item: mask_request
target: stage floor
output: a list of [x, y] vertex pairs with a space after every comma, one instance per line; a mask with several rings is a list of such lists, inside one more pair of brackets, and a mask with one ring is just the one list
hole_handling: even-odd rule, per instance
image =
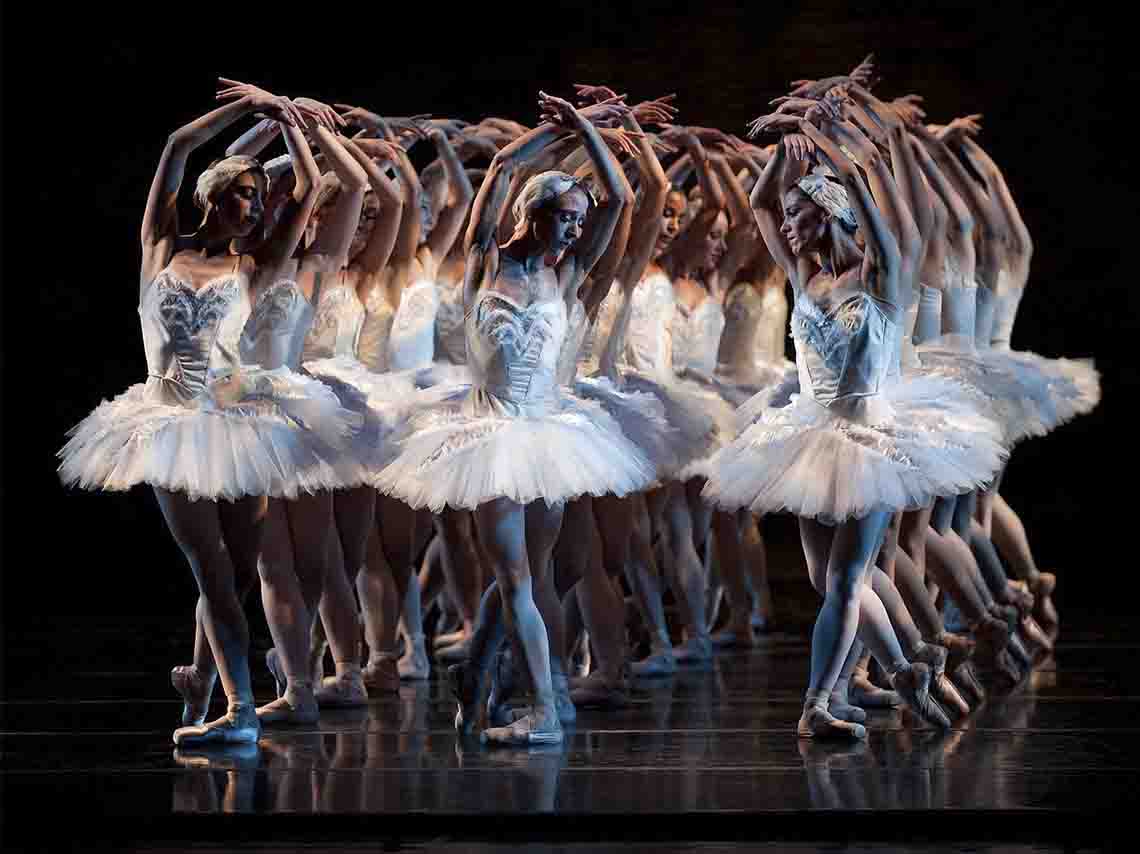
[[[990, 701], [950, 733], [937, 733], [898, 713], [873, 714], [866, 744], [838, 745], [799, 740], [794, 735], [807, 668], [807, 638], [802, 632], [768, 635], [754, 651], [720, 654], [710, 671], [683, 671], [672, 679], [638, 682], [629, 708], [608, 712], [581, 710], [562, 748], [500, 751], [459, 742], [450, 725], [456, 709], [440, 679], [402, 687], [399, 697], [375, 700], [364, 710], [326, 712], [317, 727], [267, 730], [259, 746], [225, 752], [177, 751], [169, 739], [181, 708], [158, 665], [174, 663], [163, 643], [121, 649], [115, 667], [65, 676], [57, 668], [15, 673], [10, 653], [6, 699], [0, 706], [0, 758], [5, 833], [107, 845], [121, 851], [146, 842], [171, 851], [190, 838], [200, 850], [236, 837], [281, 851], [295, 840], [324, 840], [317, 848], [332, 849], [385, 840], [438, 850], [492, 851], [530, 841], [564, 844], [536, 850], [596, 851], [587, 841], [609, 839], [643, 844], [628, 850], [735, 850], [743, 840], [883, 841], [898, 850], [930, 850], [924, 843], [1023, 843], [1101, 841], [1139, 800], [1140, 696], [1134, 681], [1140, 645], [1071, 631], [1050, 660], [1013, 694]], [[116, 632], [109, 626], [96, 640], [92, 661], [108, 662]]]

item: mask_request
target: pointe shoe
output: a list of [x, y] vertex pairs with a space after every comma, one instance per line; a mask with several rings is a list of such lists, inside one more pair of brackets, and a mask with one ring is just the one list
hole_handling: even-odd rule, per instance
[[1010, 629], [1006, 623], [991, 616], [988, 616], [972, 628], [977, 639], [979, 648], [979, 655], [986, 659], [992, 659], [1006, 649], [1009, 643]]
[[610, 709], [626, 707], [630, 701], [627, 679], [623, 677], [615, 680], [608, 678], [598, 670], [594, 674], [579, 680], [574, 680], [570, 692], [570, 698], [575, 706]]
[[911, 657], [911, 661], [925, 663], [930, 667], [932, 672], [931, 693], [947, 713], [953, 713], [959, 718], [967, 716], [970, 711], [969, 705], [946, 675], [948, 663], [948, 650], [938, 645], [925, 643]]
[[833, 692], [826, 711], [839, 720], [859, 724], [865, 723], [867, 716], [866, 711], [860, 707], [850, 703], [844, 694]]
[[210, 705], [210, 687], [200, 676], [195, 665], [173, 667], [171, 674], [171, 681], [173, 686], [183, 698], [184, 702], [182, 717], [182, 726], [199, 726], [203, 724]]
[[481, 742], [490, 746], [510, 746], [514, 747], [559, 744], [563, 742], [563, 731], [557, 716], [549, 716], [548, 720], [539, 722], [534, 713], [530, 713], [506, 726], [486, 729], [481, 734]]
[[708, 635], [691, 637], [683, 644], [674, 648], [674, 658], [678, 664], [693, 665], [707, 665], [713, 659], [713, 648], [711, 639]]
[[1010, 637], [1010, 641], [1007, 650], [1013, 658], [1019, 669], [1023, 671], [1031, 669], [1033, 662], [1033, 657], [1027, 649], [1019, 634], [1015, 632]]
[[891, 679], [892, 687], [904, 700], [907, 706], [923, 720], [946, 730], [951, 725], [948, 717], [931, 694], [931, 686], [933, 675], [931, 668], [924, 663], [914, 663], [896, 672]]
[[399, 692], [400, 680], [395, 660], [388, 656], [379, 656], [370, 660], [362, 672], [362, 678], [366, 688], [370, 693], [379, 694], [391, 694]]
[[438, 635], [434, 637], [432, 645], [434, 650], [439, 650], [469, 640], [469, 635], [461, 629], [457, 631]]
[[315, 692], [315, 696], [318, 706], [324, 708], [353, 708], [368, 705], [368, 693], [363, 678], [362, 672], [358, 669], [351, 669], [340, 674], [324, 677]]
[[811, 705], [805, 707], [797, 725], [797, 735], [801, 738], [860, 740], [866, 738], [866, 728], [860, 724], [839, 720], [826, 709], [818, 705]]
[[646, 658], [631, 665], [631, 675], [636, 678], [663, 678], [674, 675], [677, 671], [677, 663], [671, 648], [667, 648], [652, 653]]
[[310, 682], [299, 680], [292, 680], [283, 695], [273, 701], [256, 709], [257, 718], [264, 725], [285, 725], [294, 726], [315, 724], [319, 719], [319, 708]]
[[1052, 653], [1054, 646], [1052, 641], [1047, 634], [1033, 617], [1029, 615], [1024, 617], [1020, 624], [1020, 631], [1028, 642], [1036, 651], [1035, 660], [1039, 660]]
[[986, 693], [978, 679], [971, 662], [967, 660], [950, 672], [950, 677], [959, 691], [975, 705], [983, 703], [986, 699]]
[[712, 635], [711, 640], [713, 647], [719, 649], [749, 649], [753, 647], [754, 643], [751, 631], [751, 623], [743, 627], [729, 627]]
[[1023, 582], [1008, 581], [1006, 586], [1004, 603], [1016, 608], [1021, 616], [1026, 616], [1032, 613], [1035, 602], [1034, 596]]
[[517, 682], [513, 656], [509, 646], [500, 651], [491, 672], [491, 680], [486, 703], [487, 722], [493, 727], [506, 725], [516, 720], [508, 703], [515, 691]]
[[948, 658], [948, 651], [942, 646], [923, 642], [910, 657], [911, 662], [927, 664], [931, 669], [934, 676], [938, 676], [945, 672]]
[[984, 658], [978, 662], [980, 666], [980, 674], [985, 683], [993, 690], [1002, 693], [1012, 691], [1019, 683], [1021, 679], [1021, 673], [1014, 662], [1008, 651], [1004, 650], [990, 658]]
[[481, 674], [465, 662], [448, 667], [447, 674], [452, 694], [457, 703], [457, 712], [454, 721], [454, 726], [458, 734], [462, 736], [473, 734], [478, 726], [478, 706], [481, 693]]
[[260, 736], [261, 726], [252, 703], [230, 704], [225, 716], [200, 726], [190, 726], [177, 729], [173, 734], [174, 744], [180, 747], [198, 747], [212, 745], [256, 744]]
[[960, 667], [962, 663], [972, 658], [975, 653], [977, 644], [974, 640], [965, 636], [943, 631], [932, 642], [945, 648], [948, 654], [945, 668], [947, 672], [953, 673]]
[[571, 696], [569, 688], [569, 681], [565, 673], [552, 673], [552, 686], [554, 690], [555, 706], [560, 724], [573, 723], [576, 719], [576, 708]]
[[467, 659], [470, 647], [470, 643], [469, 639], [465, 639], [448, 646], [436, 647], [434, 654], [435, 661], [445, 665], [457, 663]]
[[865, 709], [872, 708], [884, 709], [897, 707], [902, 704], [902, 699], [895, 691], [885, 690], [873, 684], [865, 673], [856, 672], [851, 678], [848, 691], [848, 696], [851, 703]]
[[423, 633], [411, 636], [409, 647], [397, 662], [397, 669], [401, 680], [412, 681], [420, 681], [428, 679], [430, 675], [430, 662], [427, 656]]

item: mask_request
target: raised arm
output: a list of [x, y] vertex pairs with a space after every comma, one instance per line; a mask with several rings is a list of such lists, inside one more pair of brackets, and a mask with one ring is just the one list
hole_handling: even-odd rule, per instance
[[308, 143], [299, 125], [289, 125], [282, 127], [285, 141], [294, 165], [295, 183], [291, 204], [287, 204], [268, 238], [258, 249], [255, 254], [259, 266], [276, 269], [294, 254], [303, 237], [316, 203], [320, 182]]
[[896, 305], [900, 305], [900, 273], [901, 259], [897, 241], [894, 235], [855, 166], [830, 137], [805, 120], [801, 124], [802, 131], [815, 145], [818, 154], [827, 161], [835, 174], [841, 178], [859, 227], [862, 230], [874, 275], [866, 276], [864, 285], [874, 296]]
[[968, 207], [941, 169], [921, 142], [912, 135], [907, 138], [916, 160], [931, 187], [945, 206], [949, 219], [948, 226], [964, 238], [970, 238], [974, 225], [974, 219]]
[[223, 88], [218, 94], [218, 99], [231, 101], [175, 131], [168, 137], [150, 188], [140, 232], [142, 251], [141, 284], [149, 283], [166, 265], [173, 255], [179, 230], [177, 211], [177, 196], [182, 184], [189, 155], [242, 117], [254, 112], [265, 112], [284, 122], [300, 122], [301, 118], [289, 101], [260, 89], [223, 78], [219, 78]]
[[475, 193], [465, 170], [447, 136], [442, 130], [434, 129], [429, 133], [429, 138], [433, 141], [443, 166], [448, 188], [446, 200], [428, 239], [428, 245], [435, 259], [440, 262], [450, 251], [457, 238]]
[[996, 199], [1000, 212], [1005, 218], [1010, 246], [1015, 261], [1027, 264], [1033, 253], [1033, 242], [1029, 231], [1013, 198], [1004, 176], [996, 164], [975, 140], [966, 137], [961, 140], [961, 152], [969, 159], [982, 179], [990, 196]]
[[748, 197], [727, 158], [715, 153], [710, 159], [721, 185], [725, 188], [730, 220], [730, 226], [725, 238], [726, 250], [718, 268], [725, 290], [734, 282], [737, 274], [753, 254], [756, 242], [759, 236], [757, 224]]
[[319, 229], [312, 244], [308, 249], [307, 257], [323, 271], [338, 271], [346, 263], [348, 251], [358, 227], [369, 177], [363, 166], [354, 155], [345, 148], [342, 139], [320, 125], [314, 132], [314, 138], [339, 180], [341, 190], [333, 203], [320, 218]]
[[785, 182], [789, 160], [785, 144], [782, 139], [759, 176], [750, 195], [750, 205], [761, 235], [772, 257], [797, 289], [801, 286], [797, 260], [781, 230], [782, 221], [781, 196], [787, 189]]
[[260, 121], [244, 133], [226, 149], [226, 156], [243, 155], [256, 157], [271, 143], [279, 136], [281, 127], [278, 121], [267, 118]]
[[[653, 256], [661, 231], [662, 217], [672, 186], [648, 138], [644, 136], [637, 139], [638, 154], [635, 159], [641, 174], [640, 204], [634, 212], [630, 236], [620, 269], [621, 285], [628, 290], [634, 289], [643, 276]], [[632, 131], [641, 131], [636, 118], [631, 115], [623, 119], [623, 126]]]
[[[379, 204], [374, 226], [364, 247], [353, 261], [353, 265], [360, 273], [360, 291], [366, 291], [373, 277], [385, 270], [397, 238], [402, 217], [407, 213], [399, 186], [390, 179], [374, 157], [383, 160], [397, 157], [396, 146], [382, 140], [344, 140], [343, 145], [365, 172]], [[413, 211], [412, 215], [418, 215], [418, 211]]]

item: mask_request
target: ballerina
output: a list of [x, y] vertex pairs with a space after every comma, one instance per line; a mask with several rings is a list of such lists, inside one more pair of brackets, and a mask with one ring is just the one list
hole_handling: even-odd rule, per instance
[[[290, 126], [293, 145], [306, 145], [297, 127], [306, 123], [300, 108], [289, 100], [222, 77], [218, 99], [232, 101], [170, 135], [152, 184], [143, 221], [139, 308], [148, 363], [148, 380], [98, 408], [74, 429], [60, 453], [63, 482], [116, 492], [144, 482], [153, 488], [169, 528], [190, 564], [200, 591], [197, 611], [229, 703], [226, 716], [201, 726], [207, 706], [188, 703], [173, 740], [180, 745], [256, 742], [261, 730], [254, 707], [248, 661], [248, 628], [238, 595], [255, 565], [269, 497], [294, 497], [310, 488], [320, 488], [326, 465], [336, 460], [338, 431], [347, 439], [360, 426], [323, 385], [241, 368], [237, 354], [239, 339], [256, 295], [296, 248], [316, 199], [316, 187], [306, 184], [252, 253], [239, 252], [244, 239], [258, 237], [268, 179], [257, 160], [241, 156], [225, 158], [198, 178], [194, 200], [203, 211], [201, 226], [190, 236], [180, 235], [176, 201], [190, 153], [244, 116], [260, 111]], [[331, 430], [324, 438], [300, 426], [314, 416]]]
[[[567, 326], [567, 303], [605, 251], [626, 202], [611, 155], [588, 118], [565, 101], [540, 93], [539, 105], [550, 122], [499, 151], [476, 198], [468, 234], [465, 302], [469, 307], [466, 339], [473, 384], [435, 386], [409, 418], [409, 433], [398, 456], [380, 475], [378, 487], [412, 507], [473, 509], [480, 543], [493, 568], [509, 628], [518, 635], [534, 686], [535, 702], [530, 713], [509, 726], [484, 730], [484, 741], [508, 744], [558, 743], [563, 739], [551, 675], [551, 642], [534, 597], [548, 585], [549, 556], [558, 533], [564, 502], [581, 494], [628, 493], [644, 487], [655, 475], [649, 462], [598, 405], [575, 398], [557, 386], [555, 368]], [[494, 238], [514, 167], [567, 129], [580, 136], [608, 193], [585, 236], [582, 230], [593, 200], [577, 179], [563, 173], [544, 173], [530, 179], [514, 204], [516, 226], [512, 240], [500, 249]], [[489, 661], [473, 641], [470, 667], [456, 664], [450, 671], [460, 706], [455, 726], [465, 733], [476, 725], [477, 706]], [[618, 118], [627, 108], [607, 104], [594, 109], [594, 117]]]
[[[802, 736], [865, 737], [863, 726], [838, 720], [827, 711], [831, 694], [858, 630], [901, 696], [923, 717], [945, 727], [949, 722], [929, 694], [931, 674], [927, 664], [907, 662], [882, 603], [865, 577], [893, 511], [918, 507], [939, 494], [956, 494], [988, 481], [1003, 457], [995, 425], [973, 414], [967, 397], [951, 382], [932, 379], [889, 382], [899, 312], [901, 255], [899, 244], [854, 166], [831, 137], [806, 119], [786, 115], [766, 118], [756, 126], [789, 129], [753, 190], [752, 205], [766, 244], [791, 281], [796, 297], [792, 320], [802, 392], [789, 406], [765, 409], [758, 420], [712, 459], [705, 496], [729, 510], [749, 505], [756, 513], [787, 509], [798, 516], [810, 576], [825, 598], [813, 634], [811, 679], [798, 731]], [[815, 174], [794, 180], [788, 190], [781, 187], [789, 144], [802, 152], [812, 147], [843, 183]], [[841, 117], [840, 103], [825, 104], [807, 114], [826, 128]], [[893, 210], [905, 210], [892, 177], [885, 170], [877, 176]], [[861, 251], [852, 237], [858, 227], [867, 247]], [[778, 197], [784, 215], [781, 224], [773, 207]]]

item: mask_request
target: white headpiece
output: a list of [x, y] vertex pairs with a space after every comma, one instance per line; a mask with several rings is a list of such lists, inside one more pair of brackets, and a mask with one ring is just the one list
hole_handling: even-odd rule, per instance
[[268, 191], [269, 180], [265, 169], [257, 159], [246, 155], [235, 155], [220, 160], [201, 173], [197, 180], [193, 198], [196, 206], [204, 212], [202, 223], [204, 225], [218, 195], [235, 179], [243, 173], [252, 171], [261, 177], [265, 187]]
[[851, 233], [857, 231], [857, 221], [846, 191], [840, 184], [829, 179], [826, 172], [815, 171], [797, 181], [797, 186], [818, 205], [835, 218]]

